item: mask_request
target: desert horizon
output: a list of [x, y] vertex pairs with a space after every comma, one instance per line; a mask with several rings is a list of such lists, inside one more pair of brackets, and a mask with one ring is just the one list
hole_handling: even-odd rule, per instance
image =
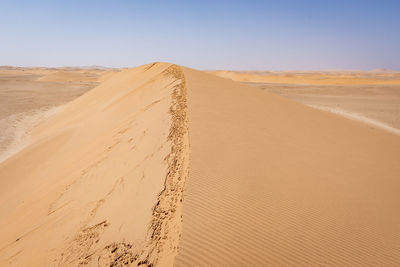
[[394, 1], [271, 1], [106, 1], [21, 1], [1, 2], [0, 81], [0, 267], [58, 266], [63, 267], [111, 267], [134, 266], [149, 267], [234, 266], [400, 266], [400, 98], [400, 33], [400, 2]]

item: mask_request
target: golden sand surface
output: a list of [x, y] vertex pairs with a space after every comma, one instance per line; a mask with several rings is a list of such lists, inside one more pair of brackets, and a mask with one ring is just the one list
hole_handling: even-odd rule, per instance
[[[400, 264], [400, 217], [397, 212], [399, 204], [400, 136], [381, 127], [316, 109], [267, 91], [280, 90], [268, 83], [251, 81], [251, 86], [207, 73], [167, 63], [154, 63], [135, 68], [111, 72], [107, 71], [82, 77], [89, 70], [73, 69], [77, 73], [60, 74], [60, 70], [36, 69], [32, 72], [40, 90], [49, 90], [41, 96], [28, 91], [22, 93], [32, 98], [36, 108], [58, 106], [42, 118], [22, 116], [28, 121], [36, 121], [29, 132], [29, 140], [0, 164], [0, 266], [122, 266], [317, 266], [396, 266]], [[9, 104], [11, 111], [4, 118], [17, 114], [15, 110], [27, 111], [30, 101], [18, 105]], [[7, 92], [11, 95], [23, 90], [22, 83]], [[69, 96], [58, 102], [48, 96], [52, 94]], [[61, 87], [45, 87], [42, 83], [57, 84]], [[12, 67], [4, 83], [12, 80]], [[13, 97], [16, 103], [24, 98]], [[309, 90], [293, 84], [299, 90]], [[66, 84], [71, 81], [71, 92]]]
[[166, 63], [148, 65], [116, 73], [82, 96], [63, 106], [54, 114], [33, 129], [30, 143], [23, 149], [0, 164], [0, 262], [0, 266], [79, 266], [87, 264], [105, 266], [136, 265], [172, 265], [179, 241], [183, 184], [187, 177], [188, 150], [185, 89], [181, 71], [176, 66]]
[[276, 95], [251, 87], [190, 69], [184, 69], [188, 93], [188, 106], [190, 149], [190, 173], [186, 185], [183, 212], [183, 228], [179, 254], [176, 259], [176, 266], [393, 266], [400, 264], [400, 217], [397, 211], [400, 200], [398, 192], [400, 168], [400, 137], [365, 124], [311, 108]]

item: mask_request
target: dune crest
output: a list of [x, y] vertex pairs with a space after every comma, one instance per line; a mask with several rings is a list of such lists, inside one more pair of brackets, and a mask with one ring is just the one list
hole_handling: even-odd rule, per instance
[[171, 265], [176, 253], [180, 234], [182, 194], [188, 163], [188, 145], [184, 79], [178, 67], [167, 63], [154, 63], [115, 74], [97, 87], [63, 107], [57, 114], [33, 129], [31, 145], [7, 160], [0, 165], [0, 210], [1, 214], [0, 265], [23, 266], [47, 266], [51, 265], [74, 266], [90, 264], [103, 266], [124, 264], [145, 265]]

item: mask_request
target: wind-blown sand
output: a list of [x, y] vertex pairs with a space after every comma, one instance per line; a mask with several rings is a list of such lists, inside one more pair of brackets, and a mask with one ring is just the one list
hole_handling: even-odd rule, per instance
[[186, 68], [184, 72], [188, 89], [189, 133], [191, 147], [190, 160], [190, 174], [186, 184], [186, 194], [183, 211], [183, 228], [180, 252], [176, 259], [176, 266], [210, 265], [215, 266], [302, 266], [331, 265], [335, 266], [398, 265], [400, 261], [400, 217], [397, 212], [400, 199], [398, 192], [400, 168], [400, 138], [369, 126], [310, 108], [260, 90]]
[[91, 264], [104, 266], [124, 264], [147, 265], [152, 264], [171, 265], [176, 251], [180, 229], [180, 211], [183, 183], [187, 174], [187, 138], [184, 85], [179, 69], [170, 64], [154, 64], [120, 72], [86, 94], [65, 106], [62, 110], [34, 129], [31, 145], [4, 162], [0, 166], [0, 230], [0, 265], [31, 266], [67, 265], [72, 266]]
[[61, 265], [66, 266], [89, 265], [112, 266], [120, 264], [170, 266], [299, 266], [332, 265], [337, 266], [396, 265], [400, 264], [400, 217], [397, 212], [399, 203], [400, 137], [365, 124], [302, 105], [262, 90], [198, 71], [165, 63], [158, 63], [114, 73], [97, 87], [63, 107], [59, 112], [33, 129], [30, 145], [4, 162], [0, 164], [0, 230], [0, 265], [23, 266]]

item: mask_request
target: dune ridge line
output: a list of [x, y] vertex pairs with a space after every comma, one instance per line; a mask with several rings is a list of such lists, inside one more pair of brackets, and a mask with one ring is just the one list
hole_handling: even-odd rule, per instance
[[178, 252], [178, 245], [180, 240], [182, 224], [182, 208], [184, 187], [189, 171], [189, 142], [188, 129], [187, 106], [187, 91], [183, 72], [178, 65], [172, 65], [162, 73], [167, 76], [173, 76], [179, 83], [174, 87], [172, 95], [172, 104], [169, 111], [172, 117], [172, 122], [168, 138], [171, 142], [171, 152], [165, 159], [168, 165], [168, 172], [164, 184], [164, 188], [159, 195], [157, 204], [153, 207], [153, 217], [148, 236], [148, 249], [139, 257], [143, 259], [139, 263], [147, 264], [149, 266], [172, 266], [175, 258]]

